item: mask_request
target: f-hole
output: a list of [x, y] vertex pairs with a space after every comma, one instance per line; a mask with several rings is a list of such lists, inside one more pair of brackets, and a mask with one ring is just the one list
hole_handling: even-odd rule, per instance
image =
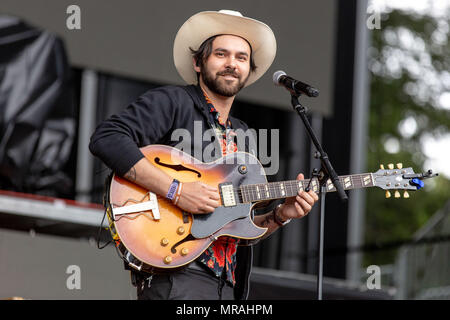
[[178, 242], [174, 244], [171, 248], [171, 251], [174, 255], [177, 252], [176, 247], [177, 247], [181, 244], [185, 242], [192, 241], [192, 240], [196, 240], [197, 239], [193, 237], [192, 234], [190, 234]]
[[188, 168], [181, 164], [177, 164], [177, 165], [165, 163], [161, 162], [160, 158], [158, 157], [157, 156], [154, 160], [156, 164], [157, 164], [161, 166], [170, 168], [177, 171], [190, 171], [197, 174], [198, 178], [202, 177], [201, 176], [201, 174], [199, 171], [189, 168]]

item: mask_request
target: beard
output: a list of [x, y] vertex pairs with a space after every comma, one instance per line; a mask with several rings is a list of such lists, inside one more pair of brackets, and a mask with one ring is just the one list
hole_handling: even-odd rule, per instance
[[[247, 81], [248, 75], [243, 81], [241, 76], [231, 69], [227, 69], [221, 72], [217, 72], [215, 76], [206, 68], [203, 63], [200, 71], [204, 84], [213, 92], [222, 96], [229, 97], [235, 96], [245, 85]], [[232, 81], [224, 79], [223, 76], [227, 76], [225, 75], [230, 75], [236, 78], [238, 81]]]

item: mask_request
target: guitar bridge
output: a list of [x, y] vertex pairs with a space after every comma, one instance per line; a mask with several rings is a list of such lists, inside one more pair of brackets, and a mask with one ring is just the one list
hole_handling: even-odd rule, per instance
[[152, 213], [154, 220], [160, 220], [160, 215], [158, 203], [156, 194], [149, 192], [149, 200], [141, 202], [136, 204], [118, 207], [113, 207], [112, 210], [114, 217], [124, 215], [146, 211], [152, 211]]
[[220, 185], [219, 183], [220, 194], [223, 205], [223, 206], [227, 207], [236, 206], [236, 199], [233, 186], [232, 183], [221, 183]]

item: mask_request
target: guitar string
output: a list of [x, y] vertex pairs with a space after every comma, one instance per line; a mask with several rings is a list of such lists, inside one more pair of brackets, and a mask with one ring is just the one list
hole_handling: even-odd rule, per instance
[[[250, 200], [250, 202], [260, 200], [266, 200], [277, 199], [295, 196], [299, 190], [304, 189], [309, 184], [311, 180], [316, 183], [320, 181], [316, 178], [311, 179], [297, 180], [289, 180], [281, 182], [271, 182], [260, 184], [252, 184], [239, 186], [238, 188], [233, 188], [233, 192], [235, 199], [239, 199], [242, 204], [246, 200]], [[372, 179], [370, 176], [370, 183], [364, 185], [363, 178], [371, 175], [369, 174], [355, 174], [357, 175], [341, 176], [339, 178], [341, 183], [345, 183], [345, 178], [351, 178], [352, 183], [350, 188], [343, 188], [347, 190], [360, 187], [369, 187], [372, 183]], [[141, 201], [133, 199], [128, 199], [121, 205], [114, 204], [112, 205], [121, 207], [130, 202], [138, 203], [143, 201], [148, 195], [146, 192]], [[126, 217], [133, 220], [139, 216], [139, 213], [144, 214], [146, 212], [136, 212], [136, 216], [132, 218]], [[335, 191], [335, 186], [327, 189], [327, 192]], [[120, 220], [120, 219], [128, 214], [124, 214], [119, 217], [116, 221]], [[284, 187], [284, 196], [281, 187], [282, 183]], [[355, 181], [354, 179], [358, 178], [360, 179]], [[329, 184], [329, 178], [326, 183]], [[257, 187], [262, 189], [258, 191]], [[314, 190], [314, 186], [310, 189]], [[267, 193], [269, 193], [269, 197], [267, 197]]]
[[[239, 187], [239, 191], [247, 198], [253, 198], [250, 200], [259, 200], [274, 199], [292, 196], [295, 196], [298, 191], [302, 188], [306, 187], [309, 183], [311, 179], [305, 179], [303, 180], [292, 180], [281, 182], [270, 182], [266, 184], [253, 184], [241, 186]], [[356, 174], [358, 175], [340, 176], [339, 178], [341, 183], [345, 184], [345, 179], [350, 177], [351, 181], [351, 186], [348, 188], [343, 188], [347, 190], [356, 188], [369, 187], [373, 185], [372, 177], [368, 174]], [[333, 187], [327, 189], [327, 192], [336, 191], [333, 184]], [[282, 194], [281, 184], [284, 184], [285, 188], [284, 189], [285, 195]], [[257, 195], [258, 191], [256, 187], [262, 189], [259, 191], [260, 195], [263, 194], [259, 199]], [[270, 196], [268, 199], [267, 197], [267, 191], [270, 195], [271, 190], [275, 197]], [[370, 180], [366, 183], [364, 183], [364, 178], [369, 177]], [[313, 178], [313, 181], [317, 183], [318, 182], [317, 178]], [[329, 181], [331, 180], [327, 180], [327, 184], [329, 185]], [[234, 194], [239, 196], [239, 192]], [[299, 188], [299, 182], [302, 185]]]
[[[289, 187], [298, 187], [299, 182], [300, 183], [304, 186], [304, 185], [309, 183], [311, 179], [306, 179], [302, 180], [290, 180], [282, 182], [270, 182], [266, 184], [253, 184], [246, 185], [244, 186], [250, 188], [254, 188], [257, 187], [255, 186], [262, 187], [264, 191], [266, 185], [270, 188], [277, 189], [279, 189], [279, 185], [281, 184], [285, 184]], [[366, 177], [366, 175], [362, 175], [357, 177], [348, 176], [352, 181], [352, 185], [357, 185], [355, 186], [364, 185], [364, 182], [362, 178]], [[345, 182], [346, 176], [342, 176], [344, 177], [340, 177], [340, 183]], [[313, 178], [313, 182], [318, 182], [318, 180]], [[331, 180], [327, 179], [327, 184], [329, 184]], [[354, 179], [358, 178], [358, 180]]]

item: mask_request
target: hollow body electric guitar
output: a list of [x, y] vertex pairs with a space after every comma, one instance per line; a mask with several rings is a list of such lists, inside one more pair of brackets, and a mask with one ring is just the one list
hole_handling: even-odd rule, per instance
[[[214, 241], [223, 235], [243, 239], [256, 239], [262, 237], [268, 229], [256, 226], [253, 222], [251, 213], [254, 206], [262, 201], [294, 197], [299, 191], [308, 187], [318, 193], [320, 187], [318, 178], [268, 183], [262, 166], [255, 156], [248, 153], [238, 152], [227, 155], [213, 162], [204, 163], [177, 149], [162, 145], [151, 145], [140, 149], [146, 158], [154, 165], [182, 183], [198, 181], [218, 188], [221, 204], [214, 212], [207, 214], [192, 214], [184, 212], [170, 201], [116, 175], [112, 177], [109, 193], [109, 217], [116, 235], [129, 253], [142, 263], [136, 267], [140, 270], [143, 265], [155, 269], [168, 269], [182, 267], [195, 259]], [[402, 168], [399, 164], [397, 168], [381, 169], [374, 173], [358, 174], [338, 177], [345, 190], [377, 186], [387, 190], [394, 189], [397, 197], [398, 190], [408, 190], [417, 190], [424, 184], [410, 168]], [[327, 192], [337, 191], [329, 179], [326, 183]]]

